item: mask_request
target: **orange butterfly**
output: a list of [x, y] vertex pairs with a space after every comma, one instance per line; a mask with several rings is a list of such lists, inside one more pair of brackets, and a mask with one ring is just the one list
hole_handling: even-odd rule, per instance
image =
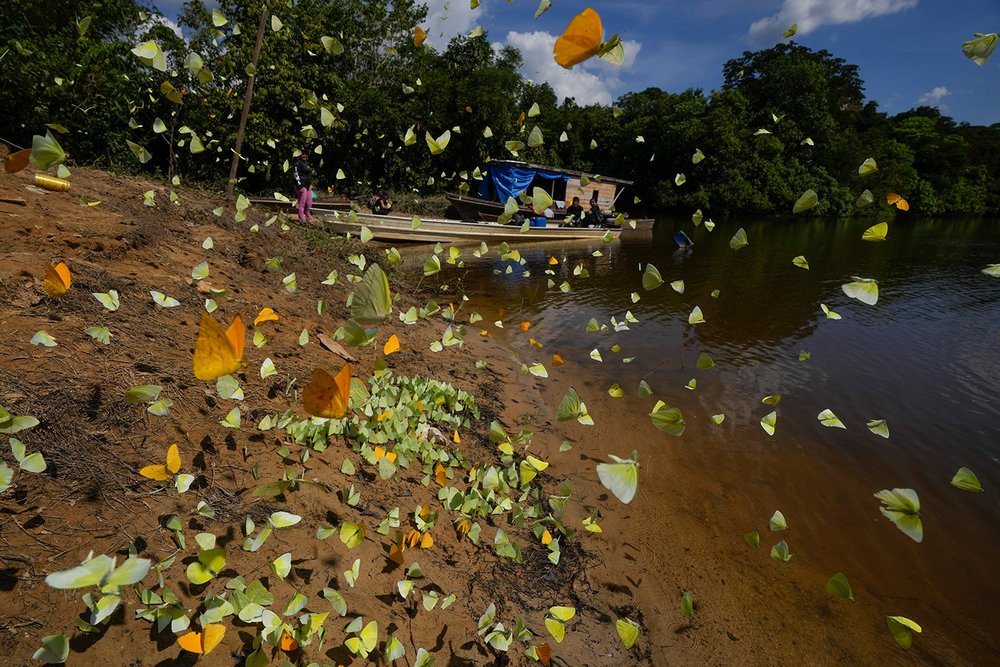
[[231, 374], [242, 368], [245, 337], [245, 327], [240, 317], [237, 315], [227, 330], [223, 331], [220, 325], [208, 313], [202, 313], [201, 317], [198, 337], [195, 346], [193, 362], [194, 376], [201, 380], [213, 380], [225, 375]]
[[558, 367], [564, 364], [565, 362], [564, 358], [559, 352], [555, 352], [552, 356], [552, 362], [554, 367]]
[[181, 459], [178, 447], [175, 443], [168, 448], [165, 465], [158, 464], [145, 466], [140, 471], [140, 475], [158, 481], [165, 481], [169, 479], [180, 470], [181, 464]]
[[404, 565], [403, 553], [407, 547], [407, 539], [402, 531], [397, 530], [393, 541], [390, 545], [389, 552], [389, 558], [393, 561], [400, 565]]
[[397, 454], [393, 452], [388, 451], [384, 448], [380, 446], [376, 446], [374, 449], [375, 457], [376, 461], [377, 461], [384, 457], [391, 462], [395, 462], [397, 459]]
[[539, 659], [545, 667], [548, 667], [551, 663], [552, 653], [550, 645], [547, 643], [541, 643], [535, 649]]
[[890, 191], [886, 196], [887, 202], [890, 206], [895, 205], [900, 210], [905, 211], [909, 210], [908, 202], [899, 195]]
[[310, 415], [326, 418], [342, 418], [346, 413], [350, 396], [351, 373], [349, 364], [345, 364], [335, 377], [323, 370], [315, 367], [310, 383], [303, 389], [302, 396], [303, 406]]
[[414, 28], [413, 41], [414, 47], [420, 47], [424, 42], [426, 38], [426, 33], [419, 25]]
[[427, 533], [422, 533], [415, 529], [411, 529], [404, 541], [404, 546], [408, 546], [411, 548], [419, 546], [419, 548], [428, 549], [433, 546], [433, 539], [429, 532]]
[[56, 297], [61, 296], [67, 292], [71, 286], [72, 282], [70, 271], [65, 263], [61, 262], [54, 266], [48, 264], [45, 268], [45, 276], [43, 280], [43, 289], [49, 296]]
[[523, 332], [527, 332], [532, 325], [530, 321], [522, 321], [520, 324], [520, 330]]
[[383, 354], [387, 356], [399, 350], [400, 346], [399, 340], [396, 334], [392, 334], [388, 339], [384, 345]]
[[540, 349], [540, 348], [544, 347], [544, 345], [536, 340], [530, 337], [529, 342], [530, 346], [534, 348]]
[[603, 28], [599, 14], [591, 8], [588, 8], [573, 18], [563, 33], [556, 41], [554, 47], [555, 60], [561, 66], [568, 69], [598, 54], [601, 50], [602, 44]]
[[24, 149], [8, 155], [4, 156], [4, 168], [6, 173], [15, 173], [24, 169], [28, 164], [32, 150], [30, 149]]
[[221, 642], [225, 635], [226, 627], [221, 624], [206, 624], [201, 633], [195, 632], [191, 632], [180, 637], [178, 637], [177, 642], [180, 647], [186, 651], [201, 655], [207, 655]]
[[286, 630], [282, 634], [280, 641], [280, 647], [282, 651], [289, 652], [293, 652], [299, 649], [299, 644]]
[[254, 320], [254, 327], [258, 327], [260, 324], [271, 321], [278, 321], [279, 317], [273, 309], [265, 306]]

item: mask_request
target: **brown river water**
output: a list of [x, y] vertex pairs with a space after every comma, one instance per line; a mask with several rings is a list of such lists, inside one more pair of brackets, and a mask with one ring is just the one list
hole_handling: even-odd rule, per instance
[[[862, 242], [861, 233], [876, 220], [720, 223], [714, 231], [661, 221], [651, 242], [520, 247], [526, 265], [500, 260], [494, 248], [482, 260], [463, 249], [464, 268], [449, 266], [426, 282], [449, 282], [485, 319], [468, 332], [484, 327], [524, 363], [544, 362], [550, 378], [514, 380], [539, 388], [543, 409], [534, 422], [552, 437], [545, 452], [556, 461], [561, 438], [573, 440], [578, 478], [596, 479], [593, 466], [608, 454], [640, 454], [639, 494], [627, 507], [598, 489], [590, 494], [604, 516], [604, 577], [623, 586], [643, 609], [655, 664], [1000, 664], [1000, 391], [1000, 280], [981, 273], [988, 264], [1000, 262], [1000, 223], [968, 220], [890, 222], [887, 242]], [[918, 545], [880, 514], [875, 491], [910, 487], [919, 494], [925, 537]], [[577, 388], [596, 424], [592, 427], [555, 422], [555, 409], [569, 385]], [[687, 427], [680, 439], [654, 429], [647, 415], [658, 398], [682, 410]], [[924, 626], [908, 652], [897, 647], [886, 627], [884, 615], [903, 615]], [[879, 302], [871, 306], [846, 296], [841, 288], [854, 275], [879, 281]], [[825, 580], [840, 570], [855, 589], [853, 604], [824, 593]], [[972, 468], [986, 492], [961, 491], [949, 483], [960, 466]], [[658, 289], [644, 291], [641, 278], [646, 262], [657, 266], [665, 282]], [[695, 592], [695, 619], [681, 619], [676, 604], [683, 590]], [[783, 538], [794, 557], [786, 564], [768, 558], [769, 549]], [[746, 227], [750, 245], [734, 252], [728, 242], [739, 225]], [[847, 428], [825, 428], [816, 418], [823, 409], [831, 409]], [[683, 227], [696, 243], [680, 251], [669, 237]], [[767, 522], [776, 509], [787, 518], [788, 530], [774, 534]], [[870, 433], [866, 420], [886, 419], [890, 439]], [[742, 536], [753, 528], [761, 532], [760, 551], [748, 547]], [[758, 422], [772, 410], [778, 414], [773, 437]], [[716, 367], [699, 371], [694, 364], [702, 351], [715, 359]], [[704, 312], [704, 324], [688, 325], [688, 315], [696, 305]], [[616, 332], [610, 319], [623, 323], [628, 310], [639, 320]], [[654, 395], [640, 398], [636, 388], [644, 378]], [[567, 364], [554, 369], [550, 355], [558, 350]], [[606, 390], [617, 382], [625, 396], [613, 399]], [[825, 317], [821, 303], [843, 316], [839, 321]], [[761, 404], [764, 395], [781, 394], [777, 405]], [[808, 271], [792, 265], [797, 255], [806, 256]], [[608, 328], [587, 333], [591, 317]], [[533, 324], [526, 335], [516, 326], [523, 319]], [[529, 336], [544, 343], [542, 350], [529, 346]], [[668, 284], [683, 279], [683, 295]], [[430, 249], [410, 249], [422, 259]], [[573, 274], [582, 265], [590, 277]], [[710, 418], [725, 413], [719, 426]]]

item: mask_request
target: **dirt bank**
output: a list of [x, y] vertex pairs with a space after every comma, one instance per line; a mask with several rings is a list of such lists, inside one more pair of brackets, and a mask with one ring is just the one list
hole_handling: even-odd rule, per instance
[[[0, 372], [0, 402], [13, 414], [34, 416], [40, 424], [17, 434], [29, 452], [41, 451], [49, 467], [40, 475], [20, 471], [5, 442], [0, 457], [15, 471], [13, 485], [0, 499], [0, 649], [7, 664], [27, 664], [43, 636], [63, 633], [70, 638], [69, 664], [148, 665], [189, 664], [195, 657], [180, 650], [171, 631], [134, 617], [137, 609], [148, 609], [129, 588], [109, 624], [93, 634], [77, 629], [77, 621], [90, 618], [79, 591], [57, 591], [44, 583], [45, 575], [80, 564], [90, 551], [125, 558], [131, 549], [155, 564], [173, 558], [161, 576], [195, 626], [209, 595], [226, 595], [234, 577], [265, 582], [279, 613], [297, 592], [309, 598], [302, 612], [328, 613], [324, 640], [283, 655], [296, 663], [365, 664], [344, 649], [345, 627], [356, 615], [379, 621], [378, 653], [390, 634], [403, 644], [409, 665], [422, 647], [444, 664], [531, 664], [525, 649], [547, 642], [558, 665], [653, 664], [645, 636], [627, 653], [615, 633], [615, 619], [627, 616], [642, 624], [650, 622], [627, 588], [596, 583], [589, 573], [606, 557], [585, 532], [563, 536], [558, 567], [530, 529], [532, 521], [505, 511], [484, 518], [478, 546], [459, 533], [418, 463], [387, 480], [339, 435], [302, 463], [302, 451], [281, 429], [259, 430], [260, 419], [289, 411], [306, 417], [296, 398], [316, 365], [335, 373], [344, 361], [319, 344], [319, 334], [332, 335], [348, 316], [346, 274], [360, 272], [344, 258], [353, 253], [384, 261], [383, 249], [329, 238], [314, 230], [288, 229], [251, 208], [247, 221], [235, 222], [233, 206], [214, 216], [222, 198], [202, 191], [76, 167], [68, 194], [36, 190], [28, 172], [0, 177], [0, 196], [25, 198], [27, 206], [0, 203], [0, 321], [8, 344]], [[355, 376], [368, 380], [390, 332], [398, 334], [403, 349], [385, 360], [395, 375], [440, 379], [474, 395], [480, 413], [450, 446], [468, 463], [450, 483], [461, 487], [471, 467], [502, 466], [497, 446], [486, 435], [494, 418], [512, 435], [542, 419], [538, 381], [522, 375], [508, 351], [470, 326], [465, 345], [429, 350], [450, 323], [437, 314], [405, 327], [395, 315], [430, 299], [461, 304], [461, 294], [403, 284], [389, 276], [399, 300], [372, 347], [350, 348]], [[242, 401], [220, 398], [213, 383], [195, 380], [190, 365], [200, 314], [213, 295], [217, 303], [216, 319], [226, 324], [238, 313], [249, 326], [262, 307], [273, 307], [282, 319], [259, 327], [268, 340], [260, 349], [247, 340], [246, 367], [235, 376], [246, 395]], [[440, 513], [430, 549], [404, 551], [406, 568], [418, 560], [424, 574], [406, 601], [396, 591], [407, 570], [387, 558], [392, 537], [374, 529], [397, 506], [402, 530], [409, 530], [418, 504]], [[593, 464], [558, 453], [559, 440], [552, 433], [535, 435], [529, 451], [557, 463], [537, 477], [538, 505], [548, 511], [547, 497]], [[198, 555], [195, 534], [211, 532], [226, 551], [226, 568], [206, 585], [191, 585], [183, 571]], [[229, 615], [225, 639], [203, 664], [240, 664], [252, 650], [259, 626]], [[141, 467], [162, 462], [169, 444], [179, 444], [183, 471], [196, 477], [190, 491], [180, 494], [138, 475]], [[502, 652], [488, 646], [476, 624], [490, 603], [508, 632], [520, 617], [535, 636]], [[248, 516], [260, 527], [278, 509], [300, 515], [301, 523], [278, 531], [257, 553], [241, 550]], [[125, 401], [126, 389], [157, 384], [173, 404], [165, 417]], [[72, 288], [58, 300], [42, 292], [44, 266], [64, 260], [74, 275]], [[336, 535], [318, 540], [317, 529], [350, 521], [368, 526], [364, 542], [350, 550]], [[563, 643], [556, 645], [543, 623], [551, 605], [576, 607]], [[289, 470], [311, 482], [276, 497], [256, 497], [252, 491]], [[499, 527], [522, 549], [520, 563], [495, 555], [493, 541]], [[420, 592], [457, 595], [452, 606], [425, 611]], [[348, 605], [343, 619], [321, 595], [325, 588], [339, 589]], [[569, 501], [564, 524], [576, 531], [589, 509]], [[271, 561], [291, 552], [292, 571], [284, 580], [271, 573]], [[120, 308], [110, 312], [90, 293], [120, 294]], [[83, 331], [90, 326], [107, 327], [111, 342], [104, 346]], [[154, 304], [149, 291], [158, 291], [181, 302], [171, 309]], [[55, 347], [34, 346], [29, 341], [41, 329], [56, 339]], [[242, 410], [239, 430], [219, 425], [235, 406]], [[360, 558], [358, 584], [350, 588], [342, 573]], [[182, 549], [167, 523], [176, 515], [186, 539]], [[191, 270], [205, 260], [211, 275], [198, 284]], [[267, 357], [278, 372], [263, 380], [258, 372]], [[152, 571], [140, 586], [163, 593]], [[351, 484], [361, 495], [356, 506], [344, 501]], [[293, 272], [298, 290], [289, 292], [283, 279]], [[353, 476], [341, 471], [345, 458], [359, 471]], [[532, 503], [514, 491], [514, 509]], [[341, 279], [333, 285], [321, 284], [336, 269]], [[154, 191], [155, 207], [144, 205], [146, 191]], [[265, 646], [275, 665], [283, 652]], [[516, 460], [522, 459], [524, 442], [516, 443]], [[216, 297], [208, 288], [231, 291]]]

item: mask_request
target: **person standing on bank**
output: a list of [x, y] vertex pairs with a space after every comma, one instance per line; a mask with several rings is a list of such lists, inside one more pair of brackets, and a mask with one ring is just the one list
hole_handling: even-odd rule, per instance
[[314, 225], [314, 220], [311, 213], [312, 201], [311, 187], [312, 183], [312, 172], [308, 160], [308, 155], [305, 149], [301, 149], [299, 156], [294, 165], [293, 172], [295, 180], [295, 192], [297, 203], [298, 220], [302, 223], [308, 222]]

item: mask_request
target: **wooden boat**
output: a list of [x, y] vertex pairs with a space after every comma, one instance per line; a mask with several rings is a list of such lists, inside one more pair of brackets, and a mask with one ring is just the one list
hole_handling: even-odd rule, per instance
[[[348, 211], [351, 207], [351, 200], [345, 197], [334, 196], [328, 197], [323, 196], [313, 200], [312, 211], [322, 213], [336, 211]], [[259, 207], [283, 212], [296, 211], [297, 204], [294, 200], [284, 201], [272, 198], [258, 197], [249, 198], [252, 205]]]
[[[508, 242], [549, 242], [553, 241], [619, 239], [625, 240], [650, 238], [653, 223], [652, 219], [632, 221], [620, 228], [586, 227], [561, 227], [556, 225], [534, 226], [502, 225], [495, 222], [467, 222], [436, 218], [421, 218], [420, 224], [415, 228], [413, 216], [379, 215], [358, 212], [349, 214], [335, 213], [322, 213], [316, 214], [326, 229], [338, 233], [360, 236], [363, 225], [373, 234], [374, 240], [391, 243], [452, 243], [485, 241], [489, 243]], [[630, 225], [635, 222], [635, 229]]]
[[[586, 211], [591, 198], [596, 197], [600, 207], [610, 219], [617, 215], [612, 212], [625, 187], [631, 185], [632, 181], [610, 177], [595, 175], [588, 176], [578, 171], [523, 162], [504, 160], [494, 160], [483, 165], [480, 169], [482, 176], [477, 193], [472, 195], [446, 194], [447, 199], [463, 220], [494, 221], [502, 214], [508, 197], [514, 197], [523, 192], [530, 192], [536, 187], [543, 189], [553, 198], [554, 221], [566, 218], [566, 208], [575, 196], [579, 198]], [[527, 217], [531, 213], [523, 205], [519, 211]]]

